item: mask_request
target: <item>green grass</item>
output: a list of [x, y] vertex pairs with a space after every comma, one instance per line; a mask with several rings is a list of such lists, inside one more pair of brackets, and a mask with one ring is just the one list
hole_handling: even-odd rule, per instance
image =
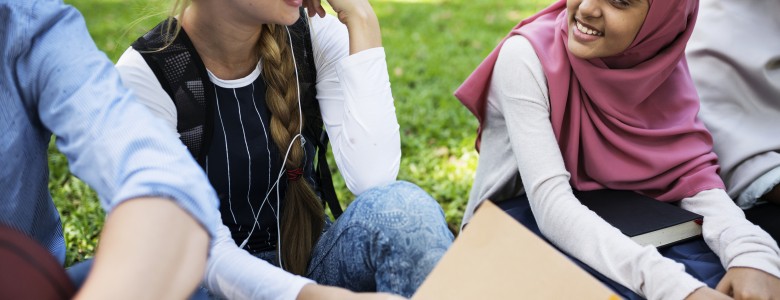
[[[464, 107], [452, 96], [454, 90], [517, 22], [549, 4], [551, 0], [504, 1], [499, 0], [371, 0], [372, 4], [381, 22], [384, 46], [388, 57], [388, 65], [398, 118], [401, 127], [403, 157], [399, 178], [418, 184], [442, 204], [449, 224], [459, 225], [468, 196], [477, 162], [477, 154], [473, 149], [476, 121]], [[67, 265], [80, 261], [93, 254], [104, 216], [94, 192], [67, 171], [67, 160], [52, 146], [49, 151], [51, 172], [50, 189], [62, 216], [67, 247]], [[115, 61], [132, 41], [167, 15], [168, 1], [136, 0], [130, 1], [108, 0], [65, 0], [85, 14], [88, 27], [99, 48]], [[346, 204], [353, 198], [339, 175], [334, 177], [339, 198]]]

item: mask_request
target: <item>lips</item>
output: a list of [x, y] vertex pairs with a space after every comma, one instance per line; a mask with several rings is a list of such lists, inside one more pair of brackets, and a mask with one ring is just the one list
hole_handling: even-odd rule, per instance
[[289, 5], [295, 7], [300, 7], [302, 4], [303, 0], [285, 0], [284, 2]]
[[597, 30], [591, 26], [585, 23], [581, 22], [576, 18], [575, 19], [575, 26], [578, 31], [584, 34], [585, 34], [593, 36], [604, 36], [603, 32]]

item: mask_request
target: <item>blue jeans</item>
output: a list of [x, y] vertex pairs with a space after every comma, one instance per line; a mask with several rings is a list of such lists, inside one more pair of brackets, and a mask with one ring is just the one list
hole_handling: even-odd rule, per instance
[[[725, 270], [722, 266], [719, 259], [706, 244], [700, 236], [699, 238], [694, 239], [658, 249], [661, 255], [684, 265], [687, 273], [714, 289], [725, 274]], [[610, 279], [584, 263], [560, 250], [547, 240], [540, 231], [533, 215], [527, 197], [524, 195], [496, 203], [503, 210], [535, 234], [546, 241], [583, 269], [610, 288], [616, 293], [627, 299], [645, 299], [626, 287]]]
[[[413, 294], [452, 243], [454, 237], [448, 228], [440, 205], [418, 186], [408, 182], [399, 181], [391, 184], [366, 191], [356, 198], [347, 208], [342, 216], [333, 223], [329, 222], [314, 248], [306, 277], [314, 280], [319, 284], [342, 287], [357, 292], [387, 292], [409, 297]], [[278, 266], [275, 251], [260, 252], [256, 256]]]

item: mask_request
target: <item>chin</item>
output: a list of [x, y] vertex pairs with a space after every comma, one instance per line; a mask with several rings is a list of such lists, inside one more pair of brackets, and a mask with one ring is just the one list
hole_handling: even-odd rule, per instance
[[582, 59], [591, 59], [596, 57], [593, 52], [593, 50], [577, 42], [570, 38], [567, 47], [567, 51], [576, 57]]
[[589, 52], [573, 51], [570, 50], [569, 52], [574, 56], [580, 59], [582, 59], [586, 60], [595, 58], [599, 57], [597, 55], [593, 55], [590, 53]]
[[295, 24], [297, 22], [298, 18], [297, 18], [293, 20], [286, 20], [277, 24], [281, 25], [286, 26], [291, 26]]
[[287, 12], [283, 14], [280, 14], [279, 18], [276, 21], [277, 24], [286, 26], [290, 26], [294, 24], [298, 21], [300, 17], [300, 13], [298, 9], [296, 9], [293, 11]]

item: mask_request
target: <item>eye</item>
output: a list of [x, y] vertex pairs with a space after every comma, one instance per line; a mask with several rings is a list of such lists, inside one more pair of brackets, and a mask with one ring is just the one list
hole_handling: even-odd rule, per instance
[[610, 1], [612, 5], [618, 8], [626, 8], [630, 6], [631, 4], [629, 1], [625, 0], [612, 0]]

